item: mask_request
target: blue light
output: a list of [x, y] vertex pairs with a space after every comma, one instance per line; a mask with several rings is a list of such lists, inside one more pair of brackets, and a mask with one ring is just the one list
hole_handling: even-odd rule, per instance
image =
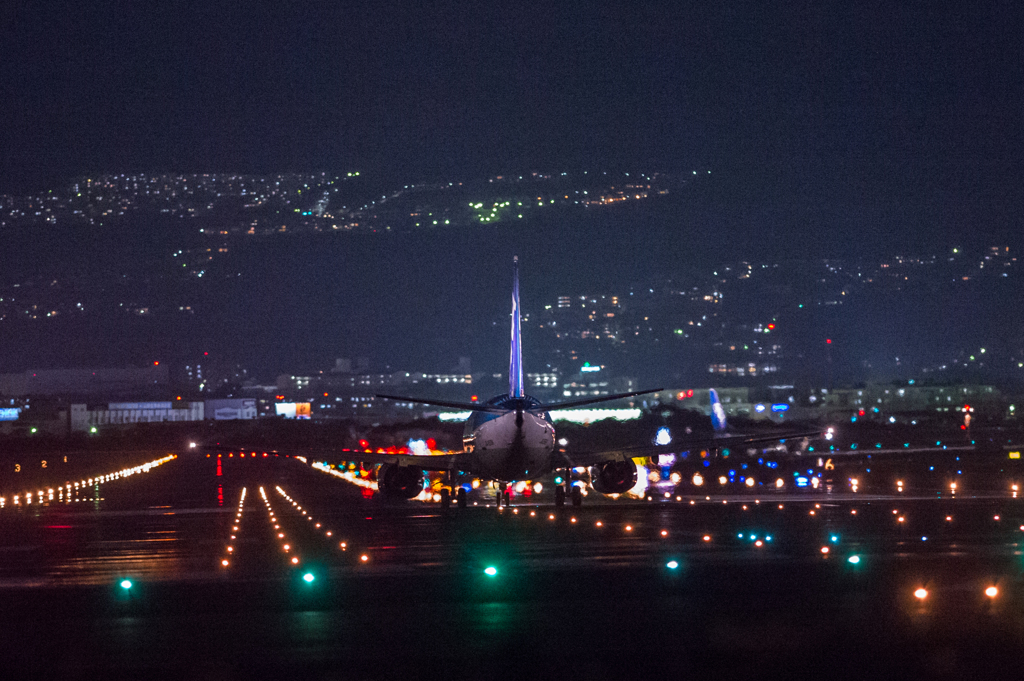
[[765, 406], [762, 404], [759, 404], [755, 405], [755, 410], [757, 413], [761, 413], [765, 411]]
[[737, 536], [742, 539], [744, 536], [744, 534], [743, 533], [739, 533]]
[[838, 541], [838, 536], [834, 535], [833, 534], [830, 538], [833, 543], [839, 542]]
[[667, 562], [666, 567], [673, 570], [677, 569], [679, 567], [679, 563], [674, 560]]
[[772, 541], [772, 537], [769, 535], [768, 534], [765, 538], [765, 541], [768, 542]]
[[796, 483], [798, 487], [806, 487], [808, 484], [808, 480], [806, 477], [800, 476], [799, 478], [798, 476]]
[[929, 469], [930, 471], [934, 471], [934, 466], [930, 466]]
[[655, 439], [655, 443], [658, 445], [663, 446], [667, 445], [671, 443], [672, 439], [669, 429], [666, 427], [662, 427], [658, 429]]
[[773, 404], [771, 408], [773, 412], [780, 413], [778, 412], [783, 412], [787, 411], [790, 407], [790, 405], [783, 403]]
[[852, 416], [851, 418], [851, 422], [855, 423], [857, 420], [857, 416]]
[[859, 564], [861, 558], [857, 555], [853, 555], [848, 558], [848, 562], [852, 564]]
[[921, 539], [923, 541], [927, 541], [927, 537], [926, 536], [922, 536]]
[[305, 582], [309, 583], [313, 582], [315, 578], [313, 574], [306, 572], [308, 573], [304, 574], [303, 579]]

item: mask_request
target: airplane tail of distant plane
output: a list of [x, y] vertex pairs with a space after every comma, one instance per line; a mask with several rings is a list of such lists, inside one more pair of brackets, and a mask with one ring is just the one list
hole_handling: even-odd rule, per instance
[[520, 308], [518, 266], [518, 256], [514, 256], [513, 265], [513, 282], [510, 362], [509, 375], [509, 397], [520, 398], [525, 395], [523, 382], [520, 313]]
[[711, 418], [713, 427], [716, 432], [723, 432], [727, 429], [727, 424], [725, 411], [720, 401], [716, 389], [710, 389], [711, 413]]

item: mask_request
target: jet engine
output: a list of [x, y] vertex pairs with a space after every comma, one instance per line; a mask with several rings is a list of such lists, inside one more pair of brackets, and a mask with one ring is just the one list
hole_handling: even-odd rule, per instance
[[377, 473], [377, 483], [379, 491], [387, 498], [395, 498], [410, 499], [416, 496], [423, 490], [425, 477], [421, 469], [393, 464], [382, 464]]
[[592, 466], [590, 470], [593, 488], [603, 494], [621, 494], [626, 492], [636, 485], [638, 478], [638, 470], [636, 464], [631, 460], [612, 461]]

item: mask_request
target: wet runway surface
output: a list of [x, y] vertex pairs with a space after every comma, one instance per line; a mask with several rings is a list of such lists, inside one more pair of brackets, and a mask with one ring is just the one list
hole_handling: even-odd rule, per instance
[[[685, 485], [650, 500], [598, 500], [592, 492], [580, 508], [554, 508], [550, 488], [499, 512], [485, 488], [472, 493], [470, 508], [444, 511], [435, 503], [383, 501], [368, 491], [290, 458], [222, 459], [148, 452], [76, 481], [53, 478], [54, 488], [39, 485], [31, 501], [6, 492], [0, 515], [0, 596], [5, 604], [0, 626], [6, 669], [34, 677], [267, 678], [478, 678], [497, 674], [517, 678], [620, 678], [640, 675], [713, 673], [718, 679], [773, 675], [898, 678], [1009, 677], [1024, 660], [1024, 509], [1008, 473], [988, 464], [972, 477], [970, 460], [957, 462], [962, 477], [975, 483], [954, 493], [945, 483], [883, 494], [879, 483], [855, 494], [846, 486], [804, 492], [729, 492]], [[923, 455], [903, 468], [927, 470], [932, 461]], [[161, 461], [145, 472], [132, 467]]]

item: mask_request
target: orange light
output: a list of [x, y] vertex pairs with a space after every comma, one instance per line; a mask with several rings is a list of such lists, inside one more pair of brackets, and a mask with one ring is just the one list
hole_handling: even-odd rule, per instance
[[997, 587], [993, 586], [989, 586], [985, 591], [985, 595], [990, 598], [994, 598], [998, 595], [998, 591]]
[[711, 536], [709, 535], [705, 535], [703, 538], [704, 541], [707, 542], [711, 541]]
[[914, 591], [914, 596], [920, 600], [924, 600], [928, 595], [928, 591], [923, 588], [919, 588]]
[[290, 561], [294, 564], [298, 564], [299, 560], [298, 557], [293, 557]]
[[222, 560], [222, 566], [226, 567], [229, 566], [229, 561], [225, 559], [226, 560]]
[[364, 554], [360, 558], [362, 562], [366, 562], [369, 560], [369, 556]]
[[632, 531], [632, 529], [633, 529], [631, 525], [627, 525], [625, 528], [626, 531]]
[[830, 550], [829, 547], [825, 546], [821, 548], [821, 553], [824, 554], [828, 554]]

